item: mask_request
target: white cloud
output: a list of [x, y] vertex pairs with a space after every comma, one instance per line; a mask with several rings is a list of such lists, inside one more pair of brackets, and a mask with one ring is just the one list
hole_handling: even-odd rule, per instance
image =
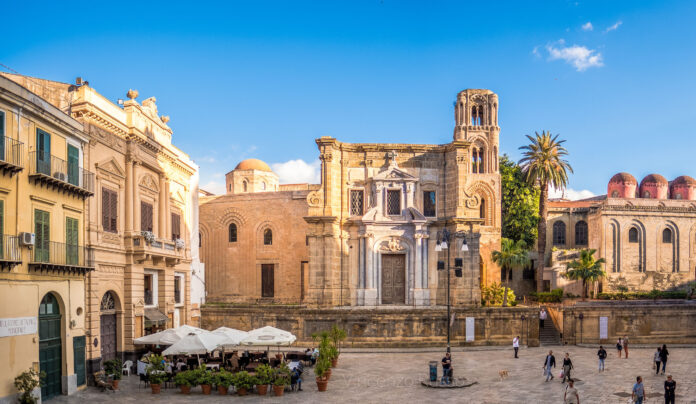
[[616, 30], [622, 25], [622, 21], [618, 20], [616, 23], [609, 27], [604, 30], [604, 33], [607, 33]]
[[592, 31], [594, 28], [591, 22], [588, 21], [588, 22], [584, 24], [581, 26], [582, 30], [587, 31]]
[[216, 161], [215, 157], [211, 156], [204, 156], [197, 159], [196, 160], [200, 163], [215, 163]]
[[545, 46], [549, 54], [549, 60], [563, 60], [567, 63], [575, 67], [577, 71], [583, 71], [591, 67], [599, 67], [603, 66], [603, 62], [601, 53], [583, 46], [575, 45], [569, 46], [565, 46], [565, 41], [561, 39], [558, 42]]
[[225, 188], [225, 183], [223, 183], [215, 181], [211, 181], [207, 183], [200, 185], [199, 188], [209, 192], [211, 192], [218, 195], [226, 193]]
[[311, 163], [308, 163], [301, 159], [297, 159], [281, 163], [272, 164], [273, 171], [279, 176], [279, 180], [281, 184], [303, 183], [312, 183], [316, 184], [320, 182], [320, 169], [321, 165], [319, 159]]
[[552, 187], [549, 191], [549, 198], [561, 198], [571, 200], [577, 200], [589, 198], [595, 196], [594, 192], [587, 190], [575, 190], [571, 188], [562, 189], [556, 189]]
[[541, 57], [541, 53], [539, 51], [539, 46], [535, 46], [532, 51], [532, 54], [536, 57], [538, 58]]

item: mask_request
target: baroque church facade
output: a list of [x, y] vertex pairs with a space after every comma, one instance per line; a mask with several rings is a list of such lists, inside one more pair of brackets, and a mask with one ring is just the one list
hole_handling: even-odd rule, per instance
[[[480, 287], [499, 278], [499, 269], [491, 261], [491, 252], [500, 246], [501, 210], [500, 177], [498, 167], [498, 96], [489, 90], [469, 89], [457, 94], [454, 111], [455, 124], [452, 142], [438, 145], [418, 144], [345, 143], [330, 137], [316, 139], [321, 163], [321, 184], [281, 185], [266, 163], [248, 159], [227, 174], [226, 195], [202, 197], [200, 206], [202, 262], [206, 263], [207, 301], [300, 303], [315, 307], [403, 305], [410, 306], [432, 306], [446, 303], [448, 257], [450, 269], [461, 268], [460, 277], [450, 272], [452, 304], [464, 306], [478, 306], [481, 299]], [[451, 235], [446, 249], [443, 238], [444, 229]]]

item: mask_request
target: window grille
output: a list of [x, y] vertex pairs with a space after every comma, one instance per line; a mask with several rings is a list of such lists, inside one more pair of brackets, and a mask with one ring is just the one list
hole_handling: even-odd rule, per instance
[[566, 228], [565, 223], [561, 221], [556, 221], [553, 226], [553, 244], [559, 246], [566, 245]]
[[401, 215], [401, 192], [398, 190], [387, 190], [387, 211], [388, 215]]
[[575, 226], [575, 244], [578, 245], [583, 245], [583, 246], [588, 244], [588, 224], [584, 221], [578, 221]]
[[350, 190], [350, 215], [355, 216], [362, 215], [364, 210], [364, 190]]

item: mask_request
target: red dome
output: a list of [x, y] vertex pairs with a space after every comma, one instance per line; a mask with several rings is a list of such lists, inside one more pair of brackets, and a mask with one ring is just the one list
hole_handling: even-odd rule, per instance
[[657, 199], [668, 199], [668, 181], [662, 176], [658, 174], [650, 174], [643, 178], [640, 184], [640, 197], [644, 198]]
[[670, 195], [671, 199], [696, 200], [696, 181], [694, 178], [687, 176], [680, 176], [670, 183]]
[[678, 176], [672, 183], [672, 185], [679, 185], [696, 186], [696, 179], [693, 178], [689, 176]]
[[650, 174], [643, 178], [641, 182], [641, 187], [645, 184], [649, 184], [668, 185], [668, 181], [662, 176], [658, 174]]
[[637, 186], [637, 181], [634, 176], [628, 173], [624, 172], [621, 172], [616, 174], [610, 179], [610, 183], [636, 184]]
[[634, 198], [636, 193], [637, 181], [630, 173], [621, 172], [614, 175], [610, 180], [607, 189], [607, 196], [611, 198]]

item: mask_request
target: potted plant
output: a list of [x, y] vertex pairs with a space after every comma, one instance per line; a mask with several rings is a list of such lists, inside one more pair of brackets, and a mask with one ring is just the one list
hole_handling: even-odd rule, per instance
[[229, 387], [232, 383], [232, 374], [226, 370], [222, 370], [214, 374], [214, 381], [217, 386], [218, 391], [220, 395], [227, 395]]
[[275, 372], [273, 368], [267, 364], [264, 364], [259, 366], [256, 370], [256, 374], [257, 382], [256, 386], [258, 394], [262, 396], [267, 395], [268, 389], [268, 385], [273, 382], [274, 374]]
[[247, 371], [242, 371], [235, 374], [233, 380], [233, 384], [239, 396], [248, 395], [248, 390], [253, 387], [255, 382], [254, 377], [249, 374]]
[[335, 350], [335, 358], [333, 359], [332, 368], [337, 366], [338, 357], [340, 354], [340, 345], [342, 341], [346, 339], [347, 335], [345, 329], [341, 328], [334, 324], [331, 329], [329, 333], [331, 339]]
[[284, 392], [285, 386], [290, 385], [290, 371], [286, 363], [282, 363], [280, 367], [277, 370], [276, 368], [273, 383], [273, 390], [275, 396], [282, 396]]
[[337, 366], [339, 352], [336, 346], [330, 343], [326, 350], [327, 354], [327, 356], [330, 360], [332, 369], [333, 368]]
[[43, 385], [43, 378], [45, 378], [45, 372], [38, 372], [33, 369], [30, 369], [22, 373], [14, 379], [14, 386], [21, 393], [18, 398], [20, 404], [35, 404], [39, 400], [32, 394], [35, 389]]
[[167, 380], [168, 376], [165, 372], [164, 367], [164, 358], [160, 355], [153, 354], [149, 358], [149, 364], [147, 368], [147, 373], [148, 379], [150, 383], [152, 394], [159, 394], [161, 389], [161, 383]]
[[316, 380], [318, 391], [322, 392], [327, 390], [328, 380], [327, 373], [330, 372], [330, 364], [329, 359], [320, 355], [316, 362], [314, 372], [315, 370]]
[[191, 388], [196, 385], [196, 376], [192, 370], [186, 370], [176, 374], [174, 379], [175, 383], [179, 386], [182, 394], [190, 394]]
[[111, 375], [113, 379], [113, 383], [112, 384], [114, 389], [118, 389], [119, 380], [121, 379], [122, 375], [122, 363], [120, 359], [115, 358], [104, 362], [104, 370], [106, 375]]
[[201, 387], [204, 395], [210, 395], [212, 386], [215, 382], [215, 378], [211, 371], [203, 369], [200, 369], [197, 374], [197, 382]]

